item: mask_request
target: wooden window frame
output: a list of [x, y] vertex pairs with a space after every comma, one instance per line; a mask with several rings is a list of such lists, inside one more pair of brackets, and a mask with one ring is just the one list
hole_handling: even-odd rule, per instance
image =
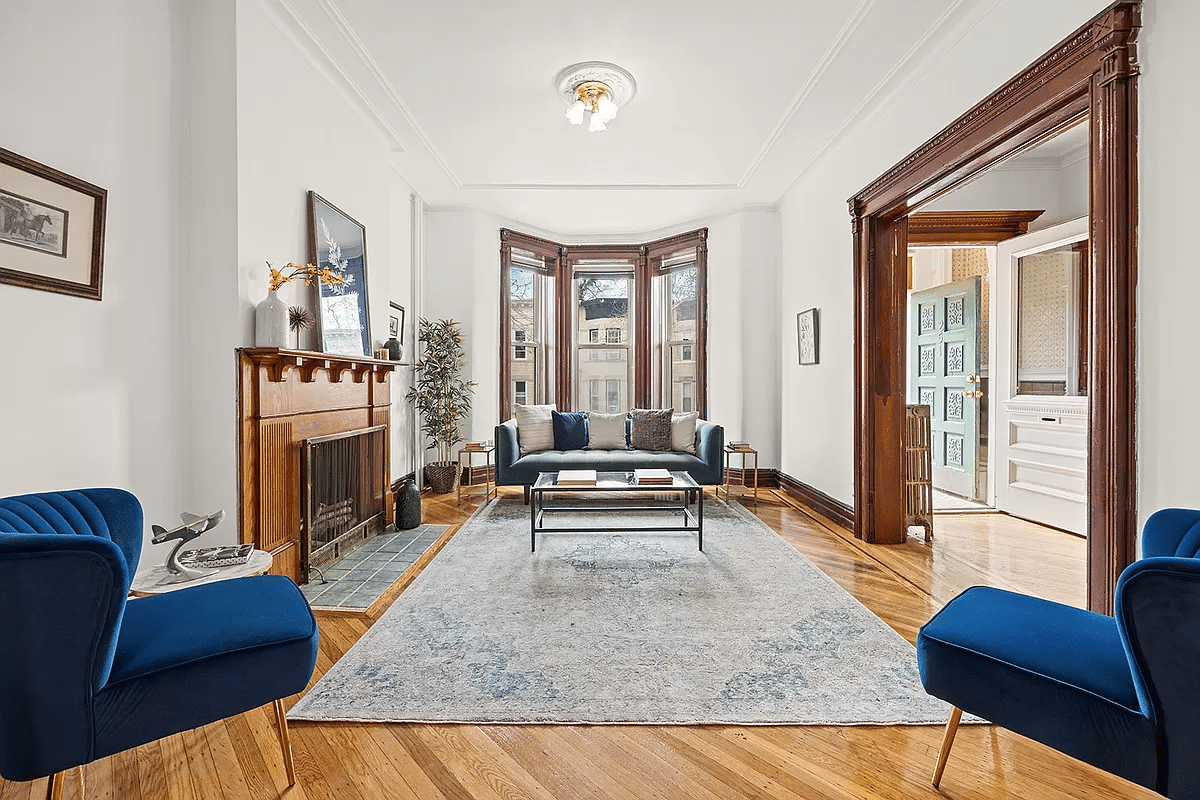
[[510, 342], [511, 324], [508, 301], [509, 273], [513, 265], [511, 252], [514, 247], [534, 253], [551, 264], [543, 272], [555, 279], [553, 369], [548, 358], [544, 373], [547, 395], [564, 407], [574, 405], [574, 341], [573, 290], [576, 267], [581, 261], [597, 259], [627, 259], [634, 263], [633, 336], [631, 344], [634, 356], [633, 384], [630, 388], [630, 407], [656, 407], [660, 403], [653, 396], [651, 360], [654, 344], [652, 327], [651, 288], [654, 278], [665, 276], [671, 270], [662, 268], [664, 260], [683, 250], [695, 247], [697, 275], [697, 337], [694, 349], [696, 368], [696, 409], [702, 419], [707, 417], [707, 227], [643, 244], [567, 245], [509, 229], [500, 230], [501, 301], [500, 322], [500, 420], [512, 418]]

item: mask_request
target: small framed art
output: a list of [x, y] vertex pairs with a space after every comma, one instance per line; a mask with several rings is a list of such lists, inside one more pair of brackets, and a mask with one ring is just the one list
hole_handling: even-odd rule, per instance
[[394, 302], [388, 302], [391, 308], [391, 312], [389, 316], [389, 326], [388, 330], [390, 338], [397, 339], [400, 344], [403, 344], [404, 334], [405, 312], [404, 307]]
[[7, 150], [0, 148], [0, 282], [35, 289], [101, 300], [104, 237], [107, 190]]
[[798, 345], [799, 365], [805, 365], [819, 364], [819, 317], [817, 308], [812, 308], [797, 314]]

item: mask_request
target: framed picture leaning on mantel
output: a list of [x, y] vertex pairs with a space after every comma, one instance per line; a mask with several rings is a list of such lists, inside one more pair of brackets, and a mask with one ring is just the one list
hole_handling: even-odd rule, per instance
[[101, 300], [104, 237], [107, 190], [7, 150], [0, 148], [0, 282], [34, 289]]
[[313, 191], [309, 191], [309, 215], [310, 259], [321, 268], [327, 267], [341, 274], [344, 280], [330, 285], [323, 281], [316, 281], [318, 296], [318, 314], [321, 336], [321, 347], [324, 352], [350, 356], [369, 357], [374, 354], [371, 346], [365, 248], [365, 227]]

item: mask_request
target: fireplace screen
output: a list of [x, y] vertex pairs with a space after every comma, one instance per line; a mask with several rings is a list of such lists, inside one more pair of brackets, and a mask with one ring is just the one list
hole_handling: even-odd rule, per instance
[[386, 426], [380, 425], [353, 431], [308, 439], [304, 445], [304, 483], [301, 582], [307, 584], [311, 569], [323, 567], [367, 539], [382, 531], [385, 523], [386, 459]]

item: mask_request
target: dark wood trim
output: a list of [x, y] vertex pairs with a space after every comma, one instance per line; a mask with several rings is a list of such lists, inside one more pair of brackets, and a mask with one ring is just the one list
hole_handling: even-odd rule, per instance
[[[555, 331], [554, 388], [554, 402], [559, 410], [570, 410], [574, 408], [573, 383], [572, 379], [574, 366], [574, 309], [573, 305], [574, 287], [574, 265], [565, 248], [560, 251], [557, 282], [555, 288], [556, 295], [554, 299], [555, 316], [554, 323]], [[547, 375], [551, 365], [546, 364]]]
[[643, 246], [639, 250], [636, 260], [635, 277], [634, 348], [635, 353], [633, 383], [631, 390], [631, 406], [638, 408], [654, 408], [652, 400], [653, 349], [651, 331], [653, 317], [651, 260], [647, 257], [647, 248]]
[[516, 247], [533, 253], [544, 259], [557, 259], [560, 253], [561, 245], [542, 238], [504, 228], [500, 228], [500, 238], [502, 250], [511, 247]]
[[1088, 606], [1093, 610], [1112, 614], [1118, 576], [1137, 555], [1136, 385], [1137, 365], [1136, 306], [1137, 266], [1137, 64], [1136, 41], [1141, 23], [1140, 3], [1116, 3], [1093, 22], [1094, 53], [1099, 62], [1092, 75], [1091, 110], [1091, 306], [1092, 332], [1088, 391], [1090, 420], [1088, 464]]
[[695, 356], [696, 364], [696, 409], [701, 419], [708, 419], [707, 392], [708, 375], [707, 362], [708, 318], [707, 263], [707, 227], [695, 232], [699, 240], [696, 244], [697, 290], [698, 305], [697, 310], [697, 339]]
[[1009, 210], [1005, 211], [952, 211], [918, 212], [909, 215], [908, 245], [943, 245], [988, 246], [1027, 233], [1029, 224], [1043, 214], [1045, 210]]
[[513, 383], [510, 344], [512, 335], [510, 302], [511, 294], [511, 246], [505, 242], [506, 231], [502, 229], [500, 253], [501, 266], [499, 278], [500, 282], [499, 359], [499, 419], [505, 421], [512, 418], [512, 399], [508, 389]]
[[1111, 614], [1117, 576], [1136, 554], [1136, 444], [1135, 440], [1136, 322], [1136, 229], [1137, 67], [1135, 42], [1141, 22], [1139, 0], [1121, 0], [1108, 8], [850, 199], [854, 243], [855, 347], [855, 535], [871, 543], [904, 542], [899, 446], [904, 410], [904, 343], [898, 340], [904, 327], [905, 259], [896, 257], [907, 249], [907, 233], [898, 222], [920, 205], [947, 192], [1012, 153], [1034, 145], [1088, 116], [1091, 128], [1091, 320], [1089, 471], [1089, 608]]
[[803, 504], [850, 530], [855, 527], [855, 512], [852, 506], [835, 499], [815, 488], [797, 480], [786, 473], [776, 471], [776, 481], [780, 489]]

